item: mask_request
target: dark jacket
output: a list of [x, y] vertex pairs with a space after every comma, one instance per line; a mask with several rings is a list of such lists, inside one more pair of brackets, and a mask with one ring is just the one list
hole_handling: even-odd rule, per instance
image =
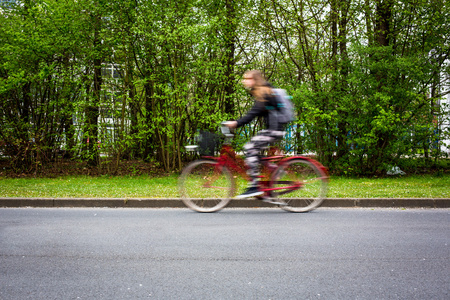
[[275, 94], [271, 94], [264, 97], [265, 101], [264, 102], [255, 100], [253, 107], [248, 111], [246, 115], [237, 120], [237, 127], [240, 127], [249, 123], [257, 117], [263, 117], [265, 123], [266, 129], [283, 131], [285, 124], [279, 123], [278, 119], [278, 115], [276, 110], [277, 108], [277, 100]]

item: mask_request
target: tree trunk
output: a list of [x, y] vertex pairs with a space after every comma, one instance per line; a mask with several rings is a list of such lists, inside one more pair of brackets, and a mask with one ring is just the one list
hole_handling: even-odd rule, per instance
[[[391, 35], [390, 26], [392, 16], [393, 0], [377, 0], [376, 13], [375, 40], [380, 47], [388, 47], [390, 43], [390, 39]], [[383, 159], [384, 155], [384, 151], [390, 142], [389, 135], [385, 133], [381, 132], [377, 134], [377, 144], [376, 146], [378, 150], [376, 153], [374, 158], [370, 159], [373, 164], [370, 166], [373, 172], [375, 172], [379, 166], [380, 162], [384, 161]], [[387, 73], [379, 70], [376, 74], [378, 85], [378, 91], [382, 92], [383, 88], [387, 81]]]
[[234, 60], [235, 50], [236, 32], [237, 24], [235, 6], [235, 1], [231, 0], [226, 0], [225, 7], [226, 5], [226, 14], [225, 41], [225, 83], [224, 90], [225, 94], [224, 99], [224, 112], [227, 114], [233, 115], [234, 111], [234, 102], [233, 95], [235, 91], [234, 72], [235, 58]]
[[102, 76], [102, 69], [101, 40], [100, 36], [101, 17], [97, 14], [94, 18], [94, 38], [93, 45], [94, 49], [93, 70], [93, 89], [92, 100], [87, 109], [87, 122], [89, 126], [88, 129], [89, 142], [88, 146], [89, 152], [88, 161], [89, 165], [95, 166], [99, 165], [98, 132], [99, 107], [101, 94]]

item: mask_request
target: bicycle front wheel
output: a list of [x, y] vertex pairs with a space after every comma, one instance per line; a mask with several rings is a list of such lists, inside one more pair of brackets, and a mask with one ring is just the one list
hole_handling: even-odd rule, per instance
[[195, 211], [200, 212], [215, 212], [225, 207], [233, 197], [235, 192], [235, 183], [231, 173], [225, 166], [221, 166], [215, 160], [200, 160], [190, 163], [183, 171], [179, 180], [179, 189], [182, 200], [186, 206]]
[[283, 163], [273, 172], [271, 180], [271, 188], [278, 188], [272, 192], [272, 197], [277, 198], [277, 201], [285, 203], [281, 208], [288, 211], [295, 212], [308, 212], [320, 206], [326, 197], [328, 181], [328, 177], [324, 170], [319, 163], [314, 163], [306, 159], [292, 159]]

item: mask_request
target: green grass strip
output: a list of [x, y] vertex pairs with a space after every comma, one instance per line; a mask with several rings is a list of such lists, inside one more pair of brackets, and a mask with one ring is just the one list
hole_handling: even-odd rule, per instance
[[[0, 197], [33, 197], [56, 198], [82, 198], [86, 197], [117, 198], [175, 198], [179, 197], [177, 188], [178, 176], [156, 177], [143, 176], [131, 177], [124, 177], [104, 176], [100, 177], [78, 176], [70, 176], [55, 178], [0, 178]], [[450, 198], [450, 175], [435, 176], [429, 175], [415, 175], [411, 176], [384, 178], [356, 178], [334, 177], [330, 178], [328, 197], [333, 198]], [[241, 189], [245, 187], [245, 182], [240, 181], [239, 185]]]

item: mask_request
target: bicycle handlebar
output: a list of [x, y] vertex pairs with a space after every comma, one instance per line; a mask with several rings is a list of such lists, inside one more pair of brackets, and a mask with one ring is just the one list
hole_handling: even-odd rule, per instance
[[227, 138], [231, 138], [234, 137], [234, 136], [233, 132], [232, 134], [229, 127], [225, 125], [230, 121], [226, 121], [221, 123], [221, 130], [222, 134], [224, 134]]

